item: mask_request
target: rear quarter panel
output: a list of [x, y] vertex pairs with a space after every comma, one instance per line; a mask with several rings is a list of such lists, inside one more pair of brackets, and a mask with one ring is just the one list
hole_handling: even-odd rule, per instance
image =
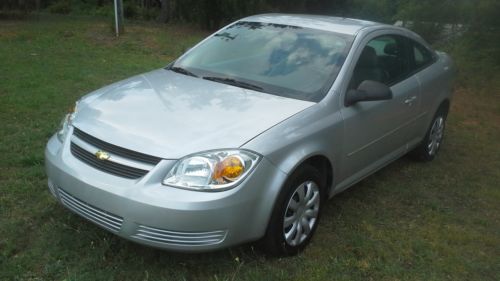
[[416, 74], [421, 86], [420, 109], [422, 116], [417, 124], [417, 128], [420, 139], [424, 137], [429, 126], [436, 112], [443, 101], [448, 100], [451, 102], [452, 94], [452, 83], [455, 70], [451, 59], [445, 52], [436, 52], [437, 57], [436, 62]]

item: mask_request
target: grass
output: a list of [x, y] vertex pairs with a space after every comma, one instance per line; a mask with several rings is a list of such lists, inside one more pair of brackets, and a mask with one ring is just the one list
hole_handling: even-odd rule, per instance
[[186, 26], [161, 26], [145, 24], [128, 24], [126, 36], [113, 38], [109, 22], [89, 18], [42, 17], [35, 21], [0, 21], [0, 280], [500, 280], [500, 105], [498, 75], [483, 88], [458, 88], [452, 106], [444, 145], [438, 158], [432, 163], [416, 163], [404, 157], [328, 202], [319, 228], [309, 248], [297, 257], [280, 259], [266, 257], [250, 244], [211, 253], [191, 255], [166, 252], [137, 245], [112, 235], [64, 209], [51, 197], [46, 186], [43, 152], [47, 140], [54, 132], [65, 111], [77, 98], [108, 83], [163, 66], [206, 34]]

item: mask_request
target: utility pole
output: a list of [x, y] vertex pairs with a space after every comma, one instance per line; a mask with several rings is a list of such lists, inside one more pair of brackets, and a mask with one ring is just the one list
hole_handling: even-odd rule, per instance
[[116, 35], [117, 37], [124, 32], [123, 17], [124, 19], [123, 6], [123, 1], [121, 0], [114, 0], [114, 4], [115, 22], [115, 29]]

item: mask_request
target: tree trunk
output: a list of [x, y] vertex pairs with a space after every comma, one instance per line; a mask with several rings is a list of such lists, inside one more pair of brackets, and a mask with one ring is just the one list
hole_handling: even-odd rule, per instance
[[167, 0], [161, 0], [161, 7], [160, 14], [158, 18], [158, 21], [164, 23], [168, 22], [169, 18], [169, 2], [171, 1]]

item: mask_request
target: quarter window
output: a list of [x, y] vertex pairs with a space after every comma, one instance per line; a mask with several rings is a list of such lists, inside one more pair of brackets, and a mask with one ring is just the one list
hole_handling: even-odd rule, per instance
[[411, 41], [412, 48], [413, 52], [413, 62], [412, 69], [413, 71], [417, 71], [422, 68], [432, 63], [434, 58], [431, 52], [425, 47], [418, 43], [414, 41]]

